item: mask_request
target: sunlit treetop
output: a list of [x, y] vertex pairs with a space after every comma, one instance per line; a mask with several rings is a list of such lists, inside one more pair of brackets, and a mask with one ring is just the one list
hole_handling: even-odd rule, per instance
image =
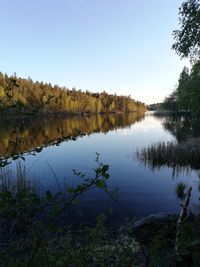
[[186, 0], [188, 1], [184, 1], [179, 9], [179, 19], [180, 29], [174, 31], [173, 33], [175, 41], [175, 42], [172, 46], [172, 47], [181, 58], [188, 57], [190, 58], [191, 62], [195, 62], [200, 60], [200, 0]]

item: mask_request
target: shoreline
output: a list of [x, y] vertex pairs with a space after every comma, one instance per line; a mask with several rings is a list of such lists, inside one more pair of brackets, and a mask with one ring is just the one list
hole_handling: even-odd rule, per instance
[[[117, 112], [97, 112], [93, 113], [89, 112], [45, 112], [45, 114], [42, 112], [35, 115], [34, 114], [34, 119], [41, 118], [66, 118], [79, 116], [84, 117], [92, 116], [97, 115], [125, 115], [137, 113], [145, 114], [146, 111], [136, 110], [135, 111], [129, 112], [115, 111]], [[23, 115], [21, 114], [5, 114], [0, 116], [0, 121], [2, 121], [10, 119], [26, 119], [29, 115], [31, 119], [32, 114], [30, 113], [24, 113]]]

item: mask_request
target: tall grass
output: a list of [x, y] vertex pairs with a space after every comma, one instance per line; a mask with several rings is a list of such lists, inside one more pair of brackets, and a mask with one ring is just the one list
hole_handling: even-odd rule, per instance
[[137, 158], [143, 163], [153, 169], [158, 169], [165, 166], [173, 168], [174, 171], [187, 170], [193, 169], [196, 170], [200, 169], [200, 138], [190, 138], [185, 141], [180, 143], [174, 142], [159, 142], [142, 149], [141, 151], [137, 151]]
[[33, 179], [29, 180], [27, 176], [27, 172], [25, 168], [26, 167], [22, 165], [20, 161], [19, 160], [16, 164], [16, 169], [15, 171], [11, 169], [9, 165], [3, 168], [0, 168], [0, 192], [6, 192], [10, 191], [15, 194], [24, 190], [31, 192], [35, 192], [36, 190], [36, 179]]
[[9, 165], [6, 167], [0, 169], [0, 233], [0, 247], [8, 246], [7, 245], [11, 239], [20, 233], [26, 232], [29, 227], [34, 224], [38, 216], [40, 198], [36, 191], [36, 185], [33, 178], [31, 181], [27, 179], [27, 175], [25, 167], [18, 160], [15, 171], [11, 169]]

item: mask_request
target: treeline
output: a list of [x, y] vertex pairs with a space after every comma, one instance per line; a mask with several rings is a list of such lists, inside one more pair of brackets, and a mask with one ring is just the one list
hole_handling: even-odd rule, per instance
[[196, 62], [189, 71], [188, 67], [184, 67], [179, 79], [177, 88], [173, 91], [171, 95], [164, 100], [163, 107], [166, 109], [173, 111], [183, 111], [190, 112], [194, 113], [198, 115], [200, 114], [200, 61]]
[[147, 110], [151, 111], [160, 110], [162, 109], [162, 103], [153, 103], [155, 104], [151, 104], [146, 106]]
[[52, 113], [114, 113], [121, 112], [125, 113], [139, 111], [145, 111], [145, 105], [142, 103], [134, 100], [129, 96], [120, 96], [108, 94], [106, 92], [98, 93], [92, 93], [88, 91], [84, 92], [74, 89], [70, 90], [65, 87], [60, 87], [57, 85], [52, 85], [51, 83], [33, 82], [31, 78], [26, 79], [20, 78], [15, 75], [9, 76], [6, 74], [0, 73], [0, 111], [7, 114], [10, 113], [22, 112], [25, 110], [31, 110], [39, 108], [39, 111], [47, 114]]

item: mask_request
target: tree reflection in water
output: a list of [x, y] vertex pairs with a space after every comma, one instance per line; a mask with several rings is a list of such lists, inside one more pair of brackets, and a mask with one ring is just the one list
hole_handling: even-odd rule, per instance
[[12, 144], [16, 143], [16, 139], [18, 140], [16, 150], [15, 148], [16, 154], [22, 154], [26, 152], [38, 153], [45, 147], [51, 145], [58, 145], [62, 142], [68, 140], [76, 140], [76, 138], [85, 135], [89, 135], [96, 132], [101, 132], [106, 133], [112, 130], [129, 126], [143, 119], [144, 117], [144, 113], [137, 113], [101, 115], [83, 116], [74, 116], [66, 118], [51, 118], [47, 119], [43, 118], [41, 120], [37, 119], [32, 120], [30, 123], [26, 124], [18, 130], [17, 129], [21, 122], [22, 121], [5, 123], [1, 122], [0, 133], [0, 158], [8, 157], [12, 154], [13, 148]]
[[200, 118], [196, 117], [192, 117], [188, 115], [163, 115], [158, 113], [153, 115], [162, 118], [162, 123], [165, 129], [171, 133], [176, 139], [176, 141], [166, 142], [160, 142], [156, 143], [144, 148], [137, 152], [137, 158], [143, 163], [153, 169], [158, 169], [165, 166], [173, 168], [173, 174], [180, 171], [185, 170], [200, 170]]

